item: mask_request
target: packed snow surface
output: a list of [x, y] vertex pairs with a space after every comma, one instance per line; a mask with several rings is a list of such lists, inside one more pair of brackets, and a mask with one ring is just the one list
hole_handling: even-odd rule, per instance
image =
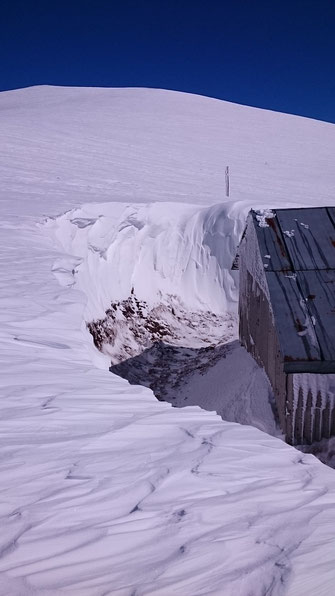
[[[334, 204], [335, 172], [333, 165], [335, 126], [180, 93], [140, 89], [78, 89], [45, 87], [0, 93], [1, 240], [0, 253], [1, 414], [0, 594], [14, 596], [68, 594], [82, 596], [158, 594], [260, 596], [332, 595], [335, 582], [335, 552], [332, 540], [335, 520], [335, 473], [310, 455], [302, 454], [275, 437], [261, 431], [263, 421], [270, 420], [269, 402], [254, 400], [268, 391], [266, 381], [236, 342], [237, 278], [230, 268], [249, 207], [264, 209], [281, 206]], [[184, 369], [188, 382], [181, 390], [190, 405], [205, 400], [227, 420], [193, 405], [180, 409], [156, 400], [150, 388], [129, 384], [108, 369], [148, 354], [145, 366], [162, 348], [162, 329], [168, 330], [167, 350], [174, 350], [174, 357], [197, 350], [201, 357], [216, 344], [220, 353], [213, 366], [192, 375]], [[101, 353], [94, 345], [86, 324], [104, 319], [114, 303], [114, 342], [105, 342]], [[147, 327], [130, 325], [124, 305], [136, 299]], [[224, 197], [224, 166], [230, 166], [231, 198]], [[228, 366], [231, 349], [236, 356]], [[255, 423], [259, 428], [233, 422]]]

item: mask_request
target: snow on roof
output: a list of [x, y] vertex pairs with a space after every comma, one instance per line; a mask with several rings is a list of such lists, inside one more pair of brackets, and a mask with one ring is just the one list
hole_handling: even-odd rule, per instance
[[255, 229], [262, 258], [280, 345], [284, 361], [284, 371], [289, 372], [335, 373], [335, 207], [315, 208], [281, 209], [269, 211], [251, 211], [252, 219]]

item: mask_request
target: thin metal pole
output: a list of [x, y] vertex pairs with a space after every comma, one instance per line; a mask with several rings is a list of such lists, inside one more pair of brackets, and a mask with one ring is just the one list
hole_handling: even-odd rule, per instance
[[230, 188], [229, 185], [230, 184], [229, 177], [229, 166], [226, 166], [225, 171], [225, 183], [226, 193], [226, 197], [229, 197]]

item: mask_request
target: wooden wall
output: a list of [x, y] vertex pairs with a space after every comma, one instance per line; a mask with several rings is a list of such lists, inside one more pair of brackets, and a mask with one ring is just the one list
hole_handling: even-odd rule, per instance
[[240, 275], [239, 314], [240, 327], [239, 332], [241, 342], [258, 363], [264, 368], [273, 390], [278, 413], [280, 426], [288, 443], [292, 444], [303, 443], [310, 443], [335, 434], [335, 374], [318, 374], [302, 373], [288, 374], [284, 372], [283, 357], [280, 350], [278, 338], [270, 303], [265, 272], [262, 279], [262, 261], [258, 246], [254, 239], [252, 226], [248, 226], [247, 232], [240, 248], [240, 259], [239, 263]]
[[287, 376], [283, 370], [277, 337], [273, 323], [272, 315], [267, 297], [252, 277], [250, 273], [246, 270], [240, 279], [239, 319], [240, 323], [239, 335], [242, 344], [265, 370], [273, 389], [279, 418], [280, 426], [286, 436], [287, 415], [286, 417], [286, 386]]

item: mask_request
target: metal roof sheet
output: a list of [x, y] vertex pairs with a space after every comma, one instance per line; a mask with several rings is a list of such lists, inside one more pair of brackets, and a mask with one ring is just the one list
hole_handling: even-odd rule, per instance
[[266, 276], [285, 372], [298, 372], [335, 373], [335, 209], [330, 207], [316, 208], [286, 209], [274, 210], [265, 217], [255, 210], [251, 212]]

